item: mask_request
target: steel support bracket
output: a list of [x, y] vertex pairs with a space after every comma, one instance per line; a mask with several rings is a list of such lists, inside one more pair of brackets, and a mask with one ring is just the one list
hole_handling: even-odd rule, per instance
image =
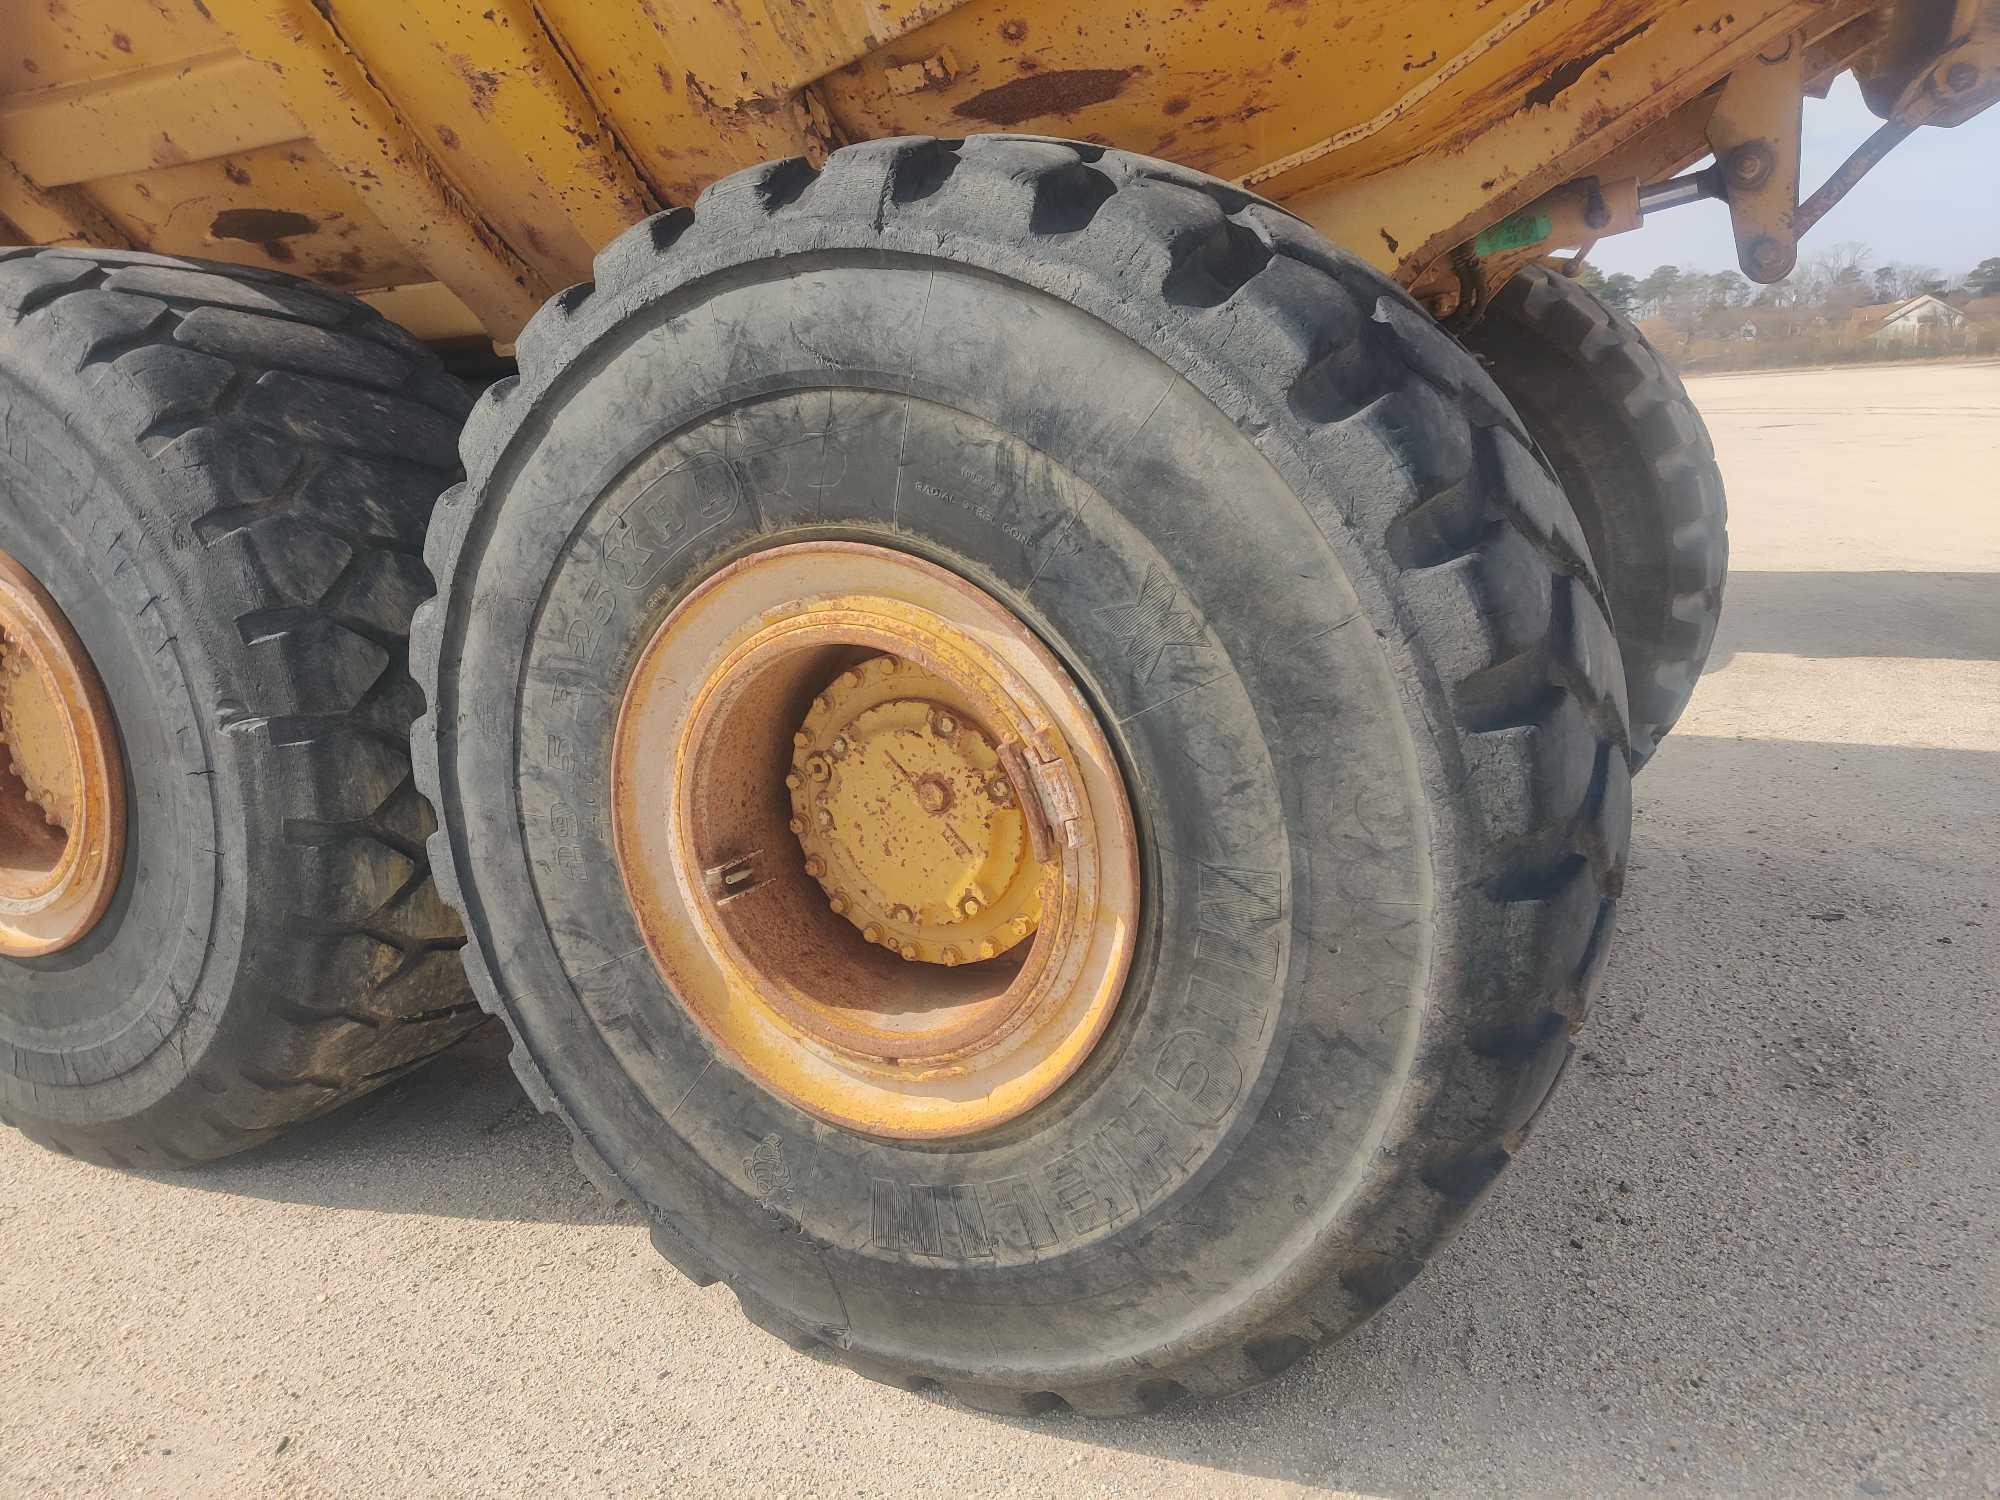
[[1951, 127], [1964, 123], [2000, 99], [2000, 0], [1960, 0], [1954, 11], [1951, 43], [1909, 83], [1893, 109], [1891, 119], [1905, 125]]
[[1797, 264], [1797, 237], [1793, 222], [1800, 195], [1800, 146], [1803, 116], [1805, 44], [1796, 34], [1750, 60], [1728, 77], [1706, 131], [1726, 188], [1741, 269], [1752, 281], [1767, 284], [1782, 280]]

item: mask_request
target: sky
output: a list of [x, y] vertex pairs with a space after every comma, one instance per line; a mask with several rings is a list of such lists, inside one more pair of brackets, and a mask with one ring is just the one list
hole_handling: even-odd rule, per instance
[[[1873, 264], [1900, 262], [1931, 266], [1956, 277], [2000, 250], [2000, 104], [1953, 129], [1924, 128], [1900, 145], [1806, 236], [1801, 254], [1841, 241], [1859, 241], [1873, 248]], [[1639, 276], [1664, 263], [1708, 271], [1736, 268], [1737, 260], [1726, 204], [1706, 201], [1655, 213], [1640, 230], [1601, 241], [1589, 258], [1605, 274], [1624, 272]], [[1812, 193], [1881, 122], [1865, 106], [1851, 73], [1840, 76], [1825, 100], [1806, 99], [1802, 156], [1802, 196]]]

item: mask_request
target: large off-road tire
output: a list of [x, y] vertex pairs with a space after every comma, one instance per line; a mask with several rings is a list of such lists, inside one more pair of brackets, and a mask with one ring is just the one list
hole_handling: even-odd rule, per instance
[[1674, 371], [1633, 324], [1573, 279], [1536, 265], [1511, 280], [1466, 340], [1514, 406], [1553, 467], [1583, 528], [1611, 611], [1626, 673], [1635, 772], [1651, 756], [1687, 705], [1706, 661], [1719, 620], [1727, 568], [1726, 509], [1723, 484], [1704, 422]]
[[[475, 990], [515, 1031], [515, 1065], [533, 1100], [569, 1123], [586, 1170], [647, 1208], [661, 1252], [699, 1283], [724, 1279], [762, 1327], [893, 1383], [937, 1382], [979, 1408], [1120, 1413], [1255, 1383], [1360, 1322], [1409, 1282], [1511, 1159], [1560, 1072], [1607, 950], [1629, 825], [1623, 675], [1576, 522], [1497, 389], [1399, 289], [1279, 211], [1209, 177], [1086, 145], [985, 136], [882, 141], [741, 173], [622, 237], [522, 332], [519, 374], [479, 402], [461, 443], [468, 479], [438, 506], [427, 552], [441, 592], [418, 612], [412, 650], [432, 707], [415, 734], [419, 783], [449, 815], [431, 845], [441, 887], [466, 916]], [[613, 719], [654, 629], [728, 564], [814, 537], [853, 540], [939, 563], [1030, 625], [1093, 703], [1131, 791], [1144, 893], [1131, 972], [1109, 1030], [1060, 1090], [997, 1129], [945, 1140], [884, 1139], [804, 1113], [718, 1050], [653, 964], [614, 849]]]
[[0, 251], [0, 543], [53, 597], [103, 681], [122, 754], [127, 822], [122, 871], [105, 914], [72, 945], [40, 957], [0, 957], [0, 1117], [61, 1152], [129, 1166], [177, 1166], [235, 1151], [363, 1093], [461, 1036], [481, 1019], [459, 972], [460, 925], [429, 883], [425, 842], [435, 823], [411, 782], [405, 733], [421, 703], [407, 670], [407, 620], [430, 586], [420, 549], [433, 498], [457, 473], [454, 445], [468, 399], [420, 345], [360, 303], [284, 276], [154, 256], [58, 250]]

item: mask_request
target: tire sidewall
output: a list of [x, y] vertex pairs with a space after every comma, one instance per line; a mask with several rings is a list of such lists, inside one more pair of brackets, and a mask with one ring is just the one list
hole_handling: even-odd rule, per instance
[[218, 789], [197, 712], [200, 636], [181, 619], [174, 582], [157, 574], [142, 524], [123, 502], [122, 487], [134, 481], [102, 458], [29, 387], [7, 383], [8, 442], [0, 452], [0, 497], [8, 550], [48, 589], [76, 631], [105, 686], [117, 724], [126, 781], [127, 829], [124, 869], [109, 908], [91, 931], [68, 949], [33, 959], [0, 958], [0, 1083], [10, 1114], [58, 1124], [87, 1124], [136, 1114], [178, 1088], [213, 1036], [234, 963], [242, 897], [219, 878], [225, 850], [240, 846], [240, 830], [218, 816]]
[[[543, 411], [534, 448], [502, 467], [471, 521], [458, 575], [550, 580], [546, 586], [487, 590], [447, 628], [454, 683], [440, 713], [440, 769], [474, 927], [497, 935], [508, 1010], [573, 1126], [646, 1203], [672, 1205], [681, 1234], [794, 1324], [840, 1332], [853, 1348], [941, 1370], [1036, 1360], [1057, 1301], [1080, 1379], [1117, 1368], [1119, 1351], [1201, 1340], [1220, 1307], [1313, 1275], [1340, 1252], [1360, 1179], [1395, 1111], [1424, 1015], [1436, 900], [1419, 750], [1353, 568], [1258, 447], [1174, 367], [1064, 302], [949, 262], [826, 253], [685, 287], [616, 326]], [[1119, 1019], [1083, 1074], [1028, 1118], [961, 1148], [873, 1142], [812, 1120], [744, 1080], [693, 1028], [646, 957], [611, 855], [607, 789], [611, 726], [630, 662], [678, 597], [745, 550], [830, 534], [896, 545], [960, 571], [1028, 619], [1093, 697], [1125, 763], [1145, 847], [1146, 926]], [[1134, 1313], [1134, 1282], [1191, 1289]], [[900, 326], [915, 307], [955, 329], [952, 341]], [[980, 1316], [955, 1321], [935, 1309], [971, 1295]], [[1023, 319], [1033, 325], [1032, 357], [1011, 363]]]

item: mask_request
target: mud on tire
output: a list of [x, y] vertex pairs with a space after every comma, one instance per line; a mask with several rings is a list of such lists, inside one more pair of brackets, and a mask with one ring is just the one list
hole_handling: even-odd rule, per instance
[[[480, 401], [462, 440], [467, 481], [439, 506], [427, 551], [441, 594], [419, 612], [412, 645], [431, 706], [415, 737], [419, 783], [451, 815], [431, 845], [441, 885], [466, 916], [475, 989], [514, 1029], [516, 1067], [534, 1100], [569, 1123], [586, 1170], [646, 1207], [658, 1248], [697, 1282], [728, 1281], [753, 1321], [881, 1380], [937, 1384], [987, 1410], [1129, 1412], [1260, 1381], [1366, 1318], [1412, 1279], [1514, 1155], [1560, 1071], [1606, 953], [1629, 823], [1623, 674], [1580, 530], [1506, 402], [1475, 362], [1394, 286], [1272, 207], [1204, 176], [1094, 147], [1018, 137], [885, 141], [746, 171], [623, 236], [520, 337], [521, 374]], [[817, 1122], [760, 1089], [709, 1047], [650, 962], [620, 885], [608, 828], [610, 731], [631, 661], [676, 601], [731, 560], [780, 543], [833, 535], [908, 550], [957, 571], [1028, 620], [1092, 698], [1124, 764], [1143, 846], [1144, 928], [1119, 1013], [1083, 1070], [1035, 1110], [983, 1136], [940, 1143], [883, 1141]]]
[[457, 963], [462, 929], [430, 885], [425, 842], [435, 823], [411, 782], [406, 735], [420, 702], [408, 672], [406, 624], [429, 585], [420, 546], [434, 495], [456, 475], [454, 443], [469, 400], [422, 346], [359, 302], [281, 275], [154, 256], [63, 250], [0, 251], [0, 541], [54, 596], [93, 659], [121, 731], [129, 823], [124, 870], [108, 911], [77, 945], [37, 959], [0, 959], [0, 1118], [61, 1152], [131, 1166], [179, 1166], [247, 1147], [391, 1079], [481, 1022]]

